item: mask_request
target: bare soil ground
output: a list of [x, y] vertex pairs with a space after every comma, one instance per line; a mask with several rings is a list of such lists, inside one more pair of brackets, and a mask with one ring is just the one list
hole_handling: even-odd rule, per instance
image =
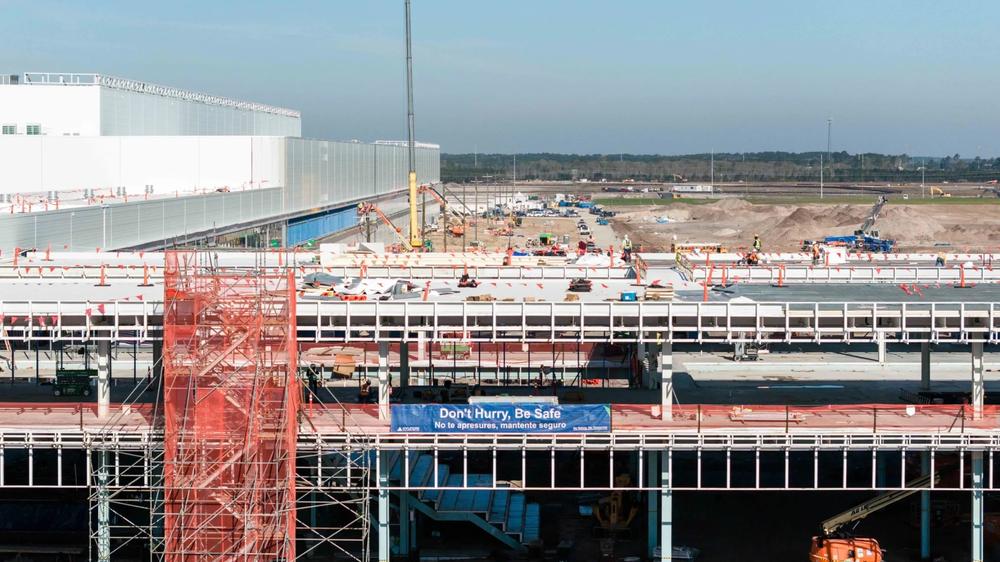
[[[620, 214], [612, 220], [612, 226], [619, 235], [628, 234], [647, 251], [668, 251], [672, 242], [720, 242], [734, 250], [748, 247], [756, 233], [760, 235], [766, 251], [798, 251], [803, 240], [812, 240], [831, 235], [849, 235], [864, 222], [871, 208], [869, 204], [755, 204], [745, 200], [732, 198], [705, 204], [678, 204], [651, 206], [619, 207]], [[898, 251], [933, 251], [948, 250], [976, 252], [1000, 251], [1000, 204], [903, 204], [889, 202], [875, 226], [883, 237], [897, 240]], [[657, 217], [669, 217], [670, 223], [658, 224]]]
[[[574, 246], [579, 238], [576, 225], [579, 218], [558, 218], [524, 217], [522, 221], [522, 226], [514, 228], [513, 235], [509, 240], [512, 247], [517, 248], [524, 248], [528, 246], [528, 240], [538, 240], [538, 235], [542, 233], [550, 233], [558, 236], [560, 243], [564, 235], [568, 235], [571, 242]], [[481, 248], [492, 250], [505, 250], [508, 245], [508, 236], [498, 236], [494, 230], [502, 226], [501, 222], [493, 220], [479, 218], [478, 223], [478, 238]], [[435, 251], [445, 251], [444, 234], [439, 230], [428, 234], [434, 245]], [[463, 238], [447, 234], [447, 251], [461, 251], [463, 244]], [[477, 227], [470, 224], [466, 229], [465, 242], [467, 248], [472, 248], [473, 241], [477, 239]]]

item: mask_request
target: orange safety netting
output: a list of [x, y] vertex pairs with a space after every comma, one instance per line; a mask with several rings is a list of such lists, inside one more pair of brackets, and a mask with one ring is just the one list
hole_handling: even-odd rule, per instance
[[213, 559], [288, 561], [295, 558], [295, 451], [300, 391], [297, 384], [293, 272], [218, 268], [209, 253], [171, 250], [166, 253], [163, 367], [164, 387], [164, 520], [165, 558], [168, 562]]

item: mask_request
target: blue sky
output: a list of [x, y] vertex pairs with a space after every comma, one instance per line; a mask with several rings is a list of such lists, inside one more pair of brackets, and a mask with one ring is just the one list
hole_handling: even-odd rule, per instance
[[[416, 126], [419, 139], [441, 143], [445, 152], [593, 152], [670, 153], [826, 149], [826, 117], [834, 117], [834, 150], [1000, 156], [1000, 32], [1000, 1], [757, 1], [413, 0]], [[165, 2], [0, 0], [4, 37], [0, 61], [1, 71], [97, 71], [301, 109], [305, 136], [340, 139], [404, 138], [405, 130], [403, 0], [331, 1], [177, 1]]]

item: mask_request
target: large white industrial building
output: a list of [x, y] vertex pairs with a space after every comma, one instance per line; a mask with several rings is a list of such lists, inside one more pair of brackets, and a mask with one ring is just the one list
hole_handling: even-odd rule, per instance
[[[187, 240], [281, 221], [289, 245], [353, 225], [355, 203], [405, 191], [408, 165], [406, 144], [393, 142], [363, 143], [301, 139], [301, 117], [297, 111], [97, 74], [27, 73], [0, 77], [0, 243], [0, 248], [55, 247], [108, 249], [164, 245], [179, 239]], [[439, 182], [439, 146], [420, 143], [417, 150], [418, 182]]]

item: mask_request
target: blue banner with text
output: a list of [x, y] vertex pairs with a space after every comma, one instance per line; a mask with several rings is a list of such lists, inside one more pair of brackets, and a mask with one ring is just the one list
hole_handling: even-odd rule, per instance
[[610, 406], [605, 404], [585, 405], [561, 405], [541, 403], [479, 403], [475, 404], [437, 404], [393, 405], [391, 409], [391, 431], [411, 433], [566, 433], [611, 432]]

